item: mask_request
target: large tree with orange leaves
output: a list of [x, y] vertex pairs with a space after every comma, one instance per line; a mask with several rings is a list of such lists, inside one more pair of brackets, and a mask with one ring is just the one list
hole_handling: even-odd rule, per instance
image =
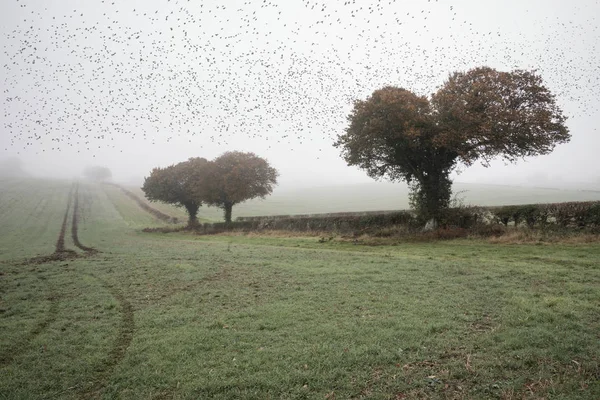
[[458, 164], [469, 166], [479, 160], [487, 167], [493, 158], [501, 158], [510, 162], [529, 156], [549, 154], [557, 144], [568, 142], [571, 137], [565, 124], [566, 118], [556, 103], [555, 96], [544, 86], [541, 78], [536, 72], [523, 71], [501, 72], [485, 66], [465, 72], [457, 72], [451, 75], [441, 88], [428, 99], [401, 88], [387, 87], [377, 90], [366, 100], [357, 100], [348, 119], [349, 125], [344, 134], [338, 136], [335, 146], [341, 149], [343, 157], [349, 165], [359, 166], [374, 178], [386, 177], [394, 181], [403, 180], [411, 184], [413, 203], [422, 217], [438, 221], [450, 201], [451, 191], [450, 174]]
[[231, 222], [233, 206], [247, 200], [259, 197], [263, 198], [272, 193], [277, 181], [278, 173], [276, 169], [270, 166], [266, 160], [252, 153], [235, 151], [231, 151], [223, 154], [212, 161], [209, 168], [209, 187], [204, 198], [207, 204], [219, 207], [224, 210], [224, 216], [227, 223]]

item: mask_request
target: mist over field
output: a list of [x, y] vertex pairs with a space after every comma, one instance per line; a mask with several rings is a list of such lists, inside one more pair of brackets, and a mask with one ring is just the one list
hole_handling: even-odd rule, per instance
[[0, 399], [406, 399], [600, 399], [600, 162], [600, 0], [89, 0], [0, 0]]
[[[375, 181], [371, 179], [329, 182], [319, 180], [323, 177], [316, 175], [313, 181], [282, 181], [266, 199], [251, 199], [237, 206], [236, 217], [347, 212], [402, 210], [409, 209], [409, 186], [403, 182]], [[453, 204], [491, 206], [579, 201], [600, 201], [600, 181], [589, 181], [552, 179], [545, 174], [538, 174], [524, 179], [518, 177], [492, 180], [492, 184], [484, 177], [470, 181], [463, 180], [461, 175], [456, 176], [453, 187]], [[0, 160], [0, 182], [3, 178], [35, 180], [41, 178], [85, 180], [84, 171], [87, 166], [83, 165], [66, 169], [70, 172], [38, 169], [34, 166], [26, 165], [17, 158]], [[123, 177], [123, 171], [108, 167], [114, 174], [110, 181], [121, 184], [143, 198], [145, 193], [140, 189], [143, 183], [143, 177], [137, 176]], [[208, 220], [219, 221], [222, 217], [222, 209], [205, 206], [200, 209], [200, 216]], [[181, 218], [186, 217], [182, 210]]]
[[373, 182], [362, 170], [347, 166], [332, 142], [345, 131], [353, 102], [388, 84], [404, 87], [424, 96], [434, 92], [451, 73], [485, 65], [502, 70], [524, 69], [537, 71], [565, 111], [572, 141], [558, 146], [550, 155], [526, 158], [510, 165], [496, 159], [487, 169], [477, 163], [452, 175], [455, 182], [574, 189], [597, 189], [600, 185], [597, 151], [600, 146], [597, 124], [600, 107], [597, 93], [600, 88], [598, 69], [600, 33], [596, 19], [598, 5], [596, 1], [566, 2], [516, 1], [492, 4], [463, 0], [451, 3], [434, 1], [349, 3], [271, 2], [267, 4], [236, 2], [224, 6], [217, 2], [198, 4], [155, 0], [142, 3], [65, 1], [50, 4], [35, 0], [2, 2], [0, 18], [4, 40], [0, 57], [3, 112], [0, 116], [0, 160], [19, 158], [23, 171], [33, 176], [69, 179], [80, 177], [84, 167], [98, 165], [112, 169], [114, 181], [139, 187], [153, 167], [164, 167], [194, 157], [213, 158], [228, 150], [252, 151], [268, 160], [280, 173], [278, 191]]

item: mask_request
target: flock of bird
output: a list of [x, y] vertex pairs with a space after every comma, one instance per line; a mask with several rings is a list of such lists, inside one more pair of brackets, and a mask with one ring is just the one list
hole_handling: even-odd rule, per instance
[[[587, 21], [571, 22], [568, 15], [549, 17], [522, 31], [486, 27], [471, 18], [464, 1], [454, 6], [447, 1], [425, 0], [410, 3], [398, 0], [264, 0], [228, 1], [152, 0], [135, 3], [123, 0], [66, 1], [54, 6], [40, 0], [7, 0], [3, 5], [9, 12], [1, 48], [2, 130], [4, 150], [62, 151], [67, 147], [90, 153], [102, 148], [119, 148], [119, 139], [125, 137], [163, 145], [176, 138], [197, 142], [232, 143], [239, 137], [289, 145], [334, 138], [343, 131], [354, 100], [366, 97], [374, 90], [388, 84], [405, 87], [424, 95], [431, 94], [451, 72], [486, 65], [503, 69], [537, 69], [561, 102], [572, 104], [572, 114], [591, 114], [599, 112], [595, 94], [600, 90], [600, 50], [597, 45], [600, 34], [592, 12]], [[523, 9], [514, 13], [536, 12]]]

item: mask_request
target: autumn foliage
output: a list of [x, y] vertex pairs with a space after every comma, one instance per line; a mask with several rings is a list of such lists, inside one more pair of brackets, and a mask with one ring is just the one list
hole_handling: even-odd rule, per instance
[[189, 160], [163, 168], [154, 168], [149, 177], [145, 178], [144, 184], [142, 188], [147, 198], [151, 201], [158, 201], [185, 208], [189, 217], [188, 226], [192, 227], [198, 224], [197, 215], [199, 208], [202, 204], [206, 186], [207, 169], [209, 162], [203, 158], [190, 158]]
[[192, 227], [198, 224], [197, 216], [199, 208], [203, 204], [219, 207], [224, 210], [226, 222], [231, 222], [233, 205], [258, 197], [263, 198], [272, 192], [274, 187], [277, 183], [278, 172], [269, 165], [266, 160], [252, 153], [246, 153], [234, 151], [225, 153], [213, 161], [209, 161], [203, 158], [193, 158], [175, 165], [164, 168], [155, 168], [145, 180], [142, 190], [150, 201], [159, 201], [185, 208], [189, 216], [188, 226]]
[[457, 72], [451, 75], [441, 88], [428, 99], [401, 88], [387, 87], [377, 90], [366, 100], [357, 100], [348, 118], [349, 124], [345, 134], [338, 136], [335, 146], [340, 148], [347, 163], [364, 169], [373, 178], [387, 177], [393, 181], [403, 180], [411, 184], [412, 192], [411, 201], [421, 216], [437, 220], [450, 201], [451, 187], [450, 173], [460, 164], [468, 166], [479, 160], [487, 167], [492, 159], [499, 158], [512, 162], [527, 156], [543, 155], [551, 152], [557, 144], [568, 142], [571, 137], [565, 124], [566, 118], [556, 103], [555, 98], [543, 84], [541, 77], [534, 72], [518, 70], [511, 72], [500, 72], [488, 67], [483, 67], [464, 72]]
[[204, 198], [206, 203], [224, 209], [225, 222], [231, 222], [233, 206], [249, 199], [257, 198], [264, 198], [272, 192], [277, 182], [278, 172], [268, 164], [266, 160], [252, 153], [247, 153], [236, 151], [231, 151], [224, 154], [212, 161], [208, 171], [209, 180], [207, 179], [208, 187]]

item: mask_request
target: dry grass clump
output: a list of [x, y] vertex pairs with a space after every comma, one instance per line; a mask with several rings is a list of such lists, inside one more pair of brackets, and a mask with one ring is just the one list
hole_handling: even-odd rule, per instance
[[600, 234], [591, 232], [569, 229], [538, 229], [521, 226], [513, 227], [494, 224], [479, 224], [468, 229], [459, 227], [443, 227], [430, 231], [423, 231], [403, 225], [396, 225], [375, 229], [371, 228], [345, 234], [339, 232], [318, 230], [310, 231], [305, 231], [269, 229], [251, 230], [244, 228], [210, 231], [197, 231], [183, 227], [173, 227], [145, 228], [143, 232], [156, 232], [167, 233], [188, 231], [195, 234], [217, 236], [229, 236], [255, 238], [320, 238], [320, 242], [328, 242], [334, 240], [340, 242], [351, 242], [355, 244], [374, 245], [391, 245], [408, 242], [414, 243], [461, 239], [484, 240], [492, 244], [550, 244], [554, 243], [579, 244], [600, 243]]
[[548, 231], [523, 228], [506, 229], [505, 233], [501, 235], [487, 238], [489, 243], [498, 244], [550, 244], [554, 243], [577, 244], [583, 244], [596, 243], [600, 242], [600, 235], [586, 232], [566, 231]]
[[225, 231], [213, 234], [215, 236], [240, 236], [252, 238], [253, 237], [275, 237], [279, 238], [296, 237], [332, 237], [332, 232], [308, 231], [302, 231], [280, 230], [271, 230], [249, 231], [240, 229], [240, 230]]
[[472, 229], [453, 227], [440, 228], [436, 230], [416, 232], [403, 226], [386, 227], [380, 230], [365, 232], [360, 232], [350, 235], [341, 235], [334, 232], [316, 231], [269, 230], [251, 231], [237, 230], [215, 233], [214, 236], [232, 236], [254, 238], [264, 237], [273, 238], [321, 238], [322, 242], [328, 241], [349, 242], [367, 245], [391, 245], [403, 242], [410, 242], [414, 243], [461, 239], [485, 240], [492, 244], [550, 244], [554, 243], [579, 244], [600, 243], [600, 235], [591, 233], [578, 232], [546, 231], [521, 227], [517, 228], [494, 225], [482, 225]]

